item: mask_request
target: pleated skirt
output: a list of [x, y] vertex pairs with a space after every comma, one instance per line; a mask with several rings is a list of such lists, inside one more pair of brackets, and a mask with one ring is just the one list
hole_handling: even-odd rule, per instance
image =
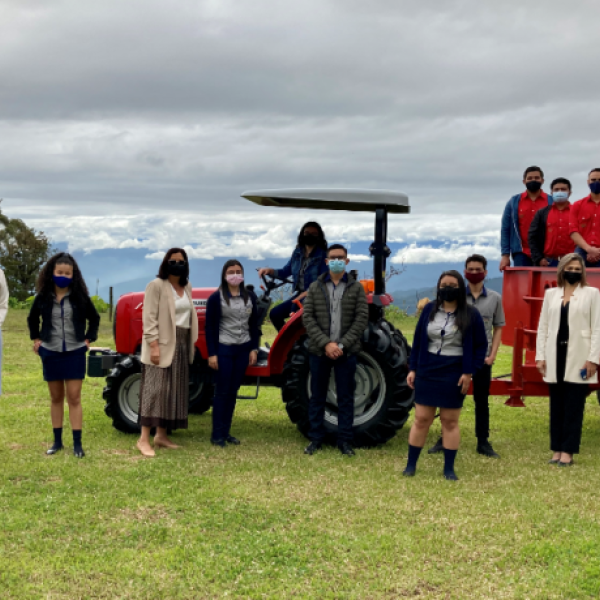
[[176, 343], [173, 361], [169, 367], [163, 368], [153, 365], [142, 364], [139, 400], [140, 400], [138, 421], [141, 426], [158, 427], [169, 429], [188, 429], [189, 379], [189, 344], [190, 330], [177, 327], [176, 332]]

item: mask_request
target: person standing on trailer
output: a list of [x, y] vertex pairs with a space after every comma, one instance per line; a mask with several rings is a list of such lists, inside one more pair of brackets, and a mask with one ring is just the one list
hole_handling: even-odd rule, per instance
[[[500, 458], [489, 441], [489, 393], [493, 366], [501, 343], [502, 328], [505, 324], [505, 317], [502, 304], [502, 298], [500, 294], [485, 287], [484, 282], [487, 275], [487, 259], [481, 255], [475, 254], [466, 259], [464, 275], [467, 281], [466, 294], [467, 303], [478, 310], [483, 320], [487, 338], [487, 355], [482, 366], [473, 376], [473, 398], [475, 406], [475, 431], [477, 442], [476, 450], [479, 454], [493, 458]], [[430, 454], [444, 451], [443, 440], [441, 436], [437, 443], [429, 450]]]
[[260, 334], [258, 323], [257, 300], [255, 294], [244, 287], [244, 272], [242, 264], [236, 259], [226, 261], [223, 267], [220, 288], [210, 296], [207, 303], [206, 318], [206, 339], [209, 358], [209, 367], [216, 371], [216, 383], [212, 411], [212, 427], [211, 444], [224, 447], [228, 444], [239, 445], [240, 441], [231, 435], [230, 431], [238, 392], [242, 384], [247, 367], [257, 364], [258, 347]]
[[309, 340], [311, 383], [311, 397], [309, 403], [310, 443], [305, 449], [305, 454], [312, 455], [321, 448], [326, 434], [324, 425], [325, 409], [332, 368], [334, 373], [338, 410], [338, 424], [337, 445], [342, 454], [349, 456], [355, 455], [352, 445], [353, 433], [355, 381], [357, 355], [361, 349], [361, 338], [368, 323], [368, 306], [363, 286], [344, 270], [349, 262], [347, 249], [338, 243], [329, 247], [327, 260], [328, 272], [320, 276], [309, 288], [304, 307], [303, 320]]
[[556, 267], [560, 261], [562, 257], [575, 251], [575, 244], [570, 235], [570, 205], [569, 200], [571, 193], [571, 184], [569, 180], [564, 178], [557, 178], [552, 183], [551, 188], [553, 204], [544, 208], [536, 213], [530, 228], [528, 237], [531, 255], [534, 266], [550, 267]]
[[37, 292], [28, 317], [28, 326], [34, 352], [41, 357], [44, 379], [48, 384], [51, 400], [51, 418], [55, 442], [45, 454], [53, 455], [63, 449], [62, 435], [65, 397], [69, 406], [69, 415], [73, 438], [73, 452], [75, 457], [82, 459], [85, 455], [82, 445], [82, 415], [81, 392], [86, 370], [86, 353], [91, 343], [97, 339], [100, 317], [90, 298], [87, 287], [75, 259], [69, 253], [60, 253], [50, 258], [40, 272], [37, 282]]
[[600, 267], [600, 167], [590, 171], [587, 182], [590, 190], [590, 195], [574, 203], [570, 212], [570, 231], [572, 239], [577, 246], [575, 252], [583, 257], [587, 267]]
[[524, 171], [523, 182], [527, 190], [512, 197], [507, 203], [503, 213], [501, 225], [501, 249], [502, 257], [500, 263], [500, 271], [510, 267], [511, 256], [515, 267], [524, 267], [533, 266], [528, 240], [529, 229], [536, 213], [543, 208], [552, 204], [552, 197], [548, 195], [541, 189], [544, 182], [544, 175], [542, 169], [536, 166], [531, 166]]
[[600, 359], [600, 293], [598, 289], [587, 285], [585, 266], [583, 256], [573, 253], [566, 256], [560, 261], [557, 271], [557, 287], [546, 289], [538, 326], [536, 353], [536, 365], [550, 389], [550, 447], [553, 453], [549, 463], [564, 467], [573, 465], [573, 455], [579, 453], [585, 404], [590, 384], [598, 383], [597, 370]]
[[142, 432], [136, 446], [144, 457], [152, 457], [156, 454], [150, 443], [151, 428], [155, 427], [154, 447], [173, 449], [180, 447], [169, 439], [167, 433], [169, 429], [187, 429], [188, 423], [189, 388], [189, 365], [193, 363], [196, 351], [195, 346], [198, 336], [198, 321], [192, 298], [192, 287], [189, 282], [189, 265], [187, 253], [182, 248], [171, 248], [166, 253], [160, 266], [157, 278], [149, 283], [145, 291], [142, 317], [143, 321], [143, 335], [141, 357], [142, 366], [139, 399], [139, 422]]
[[327, 272], [326, 260], [327, 244], [322, 227], [317, 222], [309, 222], [304, 224], [298, 236], [297, 244], [288, 263], [282, 269], [264, 268], [259, 269], [259, 277], [266, 275], [274, 276], [280, 279], [285, 279], [291, 276], [293, 280], [293, 296], [273, 308], [270, 313], [270, 318], [277, 331], [281, 330], [285, 324], [285, 319], [298, 310], [297, 301], [304, 302], [311, 284], [321, 275]]
[[7, 314], [8, 308], [9, 292], [4, 272], [0, 267], [0, 396], [2, 392], [2, 327]]
[[488, 344], [484, 323], [479, 312], [467, 303], [465, 283], [458, 271], [450, 270], [443, 272], [438, 281], [436, 300], [427, 305], [421, 314], [415, 331], [407, 383], [415, 392], [415, 418], [409, 434], [409, 445], [408, 460], [403, 476], [415, 476], [416, 465], [431, 425], [439, 408], [442, 427], [445, 460], [444, 475], [447, 480], [458, 480], [453, 467], [460, 441], [459, 419], [465, 396], [469, 389], [473, 375], [483, 366]]

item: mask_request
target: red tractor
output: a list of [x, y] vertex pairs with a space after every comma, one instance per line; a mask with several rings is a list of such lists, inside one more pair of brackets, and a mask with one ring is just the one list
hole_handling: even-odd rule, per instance
[[[406, 421], [413, 404], [413, 392], [406, 383], [410, 347], [402, 333], [385, 320], [384, 309], [394, 300], [385, 291], [386, 259], [392, 254], [386, 243], [388, 213], [409, 213], [410, 209], [407, 195], [386, 191], [326, 190], [270, 190], [244, 193], [243, 197], [261, 206], [375, 212], [375, 238], [370, 250], [374, 265], [374, 280], [367, 296], [369, 304], [369, 323], [363, 337], [363, 349], [359, 356], [356, 377], [354, 428], [356, 445], [366, 447], [382, 444], [391, 439]], [[117, 429], [129, 433], [138, 432], [139, 389], [141, 376], [140, 351], [142, 339], [142, 311], [144, 294], [140, 292], [123, 295], [117, 303], [114, 322], [114, 335], [116, 350], [94, 349], [89, 353], [88, 376], [107, 377], [103, 395], [106, 402], [105, 411]], [[256, 385], [256, 398], [261, 385], [278, 386], [282, 391], [282, 398], [290, 419], [305, 436], [308, 432], [308, 406], [310, 394], [310, 377], [306, 334], [302, 321], [302, 310], [298, 310], [280, 332], [270, 348], [261, 348], [258, 364], [247, 369], [245, 384]], [[190, 393], [190, 412], [203, 413], [211, 407], [213, 393], [205, 335], [206, 301], [214, 289], [202, 288], [193, 290], [193, 299], [199, 322], [196, 358], [191, 370]], [[330, 433], [330, 441], [334, 442], [337, 428], [337, 399], [332, 378], [326, 411], [326, 426]], [[265, 279], [259, 306], [260, 324], [267, 317], [271, 304], [270, 291], [287, 283]]]

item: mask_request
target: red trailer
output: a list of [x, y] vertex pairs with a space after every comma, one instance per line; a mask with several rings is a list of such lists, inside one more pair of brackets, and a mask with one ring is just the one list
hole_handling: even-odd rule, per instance
[[[543, 380], [541, 374], [537, 371], [535, 361], [537, 329], [543, 301], [545, 290], [557, 286], [556, 275], [556, 268], [540, 267], [518, 267], [505, 270], [503, 285], [503, 305], [506, 317], [506, 325], [503, 329], [502, 344], [513, 347], [512, 371], [510, 375], [493, 378], [490, 393], [497, 396], [508, 396], [506, 405], [520, 407], [524, 406], [523, 396], [548, 396], [548, 386]], [[600, 289], [600, 269], [588, 269], [587, 274], [588, 284]], [[590, 385], [590, 389], [599, 389], [600, 385]]]

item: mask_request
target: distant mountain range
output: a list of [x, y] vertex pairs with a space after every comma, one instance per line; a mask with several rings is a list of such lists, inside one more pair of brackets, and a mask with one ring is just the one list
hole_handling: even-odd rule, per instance
[[[424, 298], [434, 299], [436, 294], [435, 286], [416, 289], [389, 291], [394, 299], [394, 304], [404, 310], [409, 314], [415, 314], [418, 301]], [[486, 279], [485, 284], [487, 288], [502, 294], [503, 277], [494, 278]]]

